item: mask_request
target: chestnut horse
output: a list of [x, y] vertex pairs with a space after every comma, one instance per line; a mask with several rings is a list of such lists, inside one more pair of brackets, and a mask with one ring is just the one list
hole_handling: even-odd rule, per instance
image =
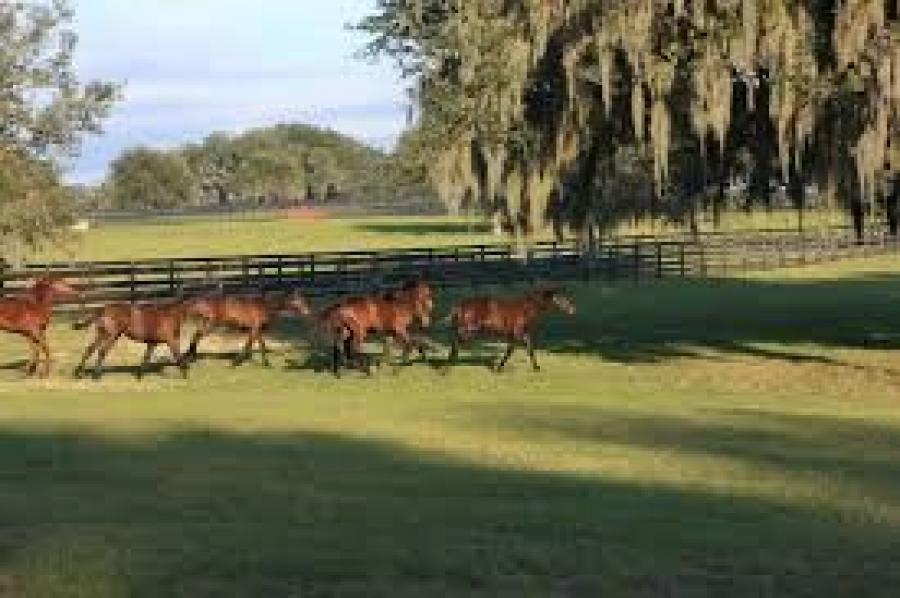
[[[82, 296], [70, 283], [61, 278], [48, 276], [36, 280], [22, 296], [0, 298], [0, 330], [26, 337], [31, 349], [31, 357], [25, 369], [26, 376], [31, 376], [37, 373], [42, 377], [48, 376], [52, 359], [46, 336], [46, 332], [52, 313], [53, 306], [57, 298], [63, 296]], [[43, 355], [43, 367], [40, 366]]]
[[576, 310], [573, 301], [557, 289], [548, 288], [535, 290], [520, 298], [506, 299], [487, 297], [476, 297], [465, 300], [456, 305], [448, 318], [452, 322], [454, 335], [448, 362], [448, 366], [456, 362], [461, 344], [469, 341], [474, 335], [491, 335], [500, 337], [508, 342], [507, 350], [495, 368], [498, 373], [502, 371], [518, 344], [523, 344], [528, 352], [534, 371], [540, 370], [535, 354], [533, 340], [533, 330], [539, 316], [553, 310], [559, 311], [569, 315], [574, 315]]
[[75, 371], [75, 376], [80, 377], [83, 373], [87, 362], [94, 353], [97, 358], [94, 374], [94, 378], [99, 378], [104, 360], [118, 339], [123, 336], [146, 345], [146, 352], [136, 374], [140, 379], [151, 360], [155, 349], [160, 344], [167, 345], [183, 377], [187, 377], [188, 363], [180, 349], [181, 326], [186, 315], [186, 307], [183, 299], [170, 304], [131, 304], [123, 303], [109, 304], [98, 310], [96, 314], [84, 321], [74, 324], [75, 329], [84, 329], [94, 324], [96, 331], [95, 338], [87, 347], [79, 364]]
[[293, 313], [303, 316], [311, 316], [311, 309], [305, 298], [297, 292], [272, 298], [261, 296], [253, 297], [222, 294], [193, 298], [186, 302], [187, 315], [199, 318], [202, 322], [194, 334], [187, 353], [188, 358], [193, 359], [197, 357], [198, 344], [213, 328], [224, 325], [247, 331], [247, 340], [242, 353], [235, 361], [235, 366], [252, 358], [253, 345], [258, 343], [264, 365], [269, 366], [268, 351], [264, 338], [264, 334], [275, 316], [282, 313]]
[[[387, 335], [385, 342], [385, 357], [390, 357], [390, 339], [396, 340], [403, 348], [403, 363], [408, 362], [410, 354], [415, 347], [424, 356], [424, 342], [412, 339], [409, 328], [417, 319], [423, 328], [427, 328], [430, 324], [433, 307], [433, 292], [431, 286], [426, 282], [420, 280], [406, 283], [396, 290], [382, 294], [347, 298], [323, 312], [328, 317], [335, 342], [342, 340], [344, 345], [344, 354], [349, 358], [361, 359], [363, 344], [369, 335], [375, 333], [382, 333]], [[335, 346], [332, 353], [336, 359], [339, 354], [339, 349]], [[340, 367], [335, 362], [333, 366], [336, 375]]]

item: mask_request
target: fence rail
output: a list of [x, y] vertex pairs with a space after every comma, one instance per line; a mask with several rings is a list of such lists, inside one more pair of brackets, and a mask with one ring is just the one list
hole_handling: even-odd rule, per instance
[[809, 264], [898, 251], [898, 240], [882, 233], [874, 233], [859, 241], [846, 229], [827, 229], [811, 233], [780, 230], [765, 230], [737, 233], [708, 233], [697, 236], [674, 235], [613, 237], [589, 249], [572, 242], [538, 242], [522, 253], [513, 244], [473, 245], [381, 251], [358, 251], [112, 261], [30, 264], [17, 268], [5, 267], [0, 275], [3, 294], [19, 292], [27, 280], [46, 273], [61, 274], [80, 283], [86, 290], [88, 303], [153, 300], [217, 288], [240, 291], [298, 288], [312, 296], [329, 296], [386, 288], [413, 277], [425, 276], [438, 287], [478, 286], [542, 280], [639, 280], [678, 277], [720, 277], [739, 272]]

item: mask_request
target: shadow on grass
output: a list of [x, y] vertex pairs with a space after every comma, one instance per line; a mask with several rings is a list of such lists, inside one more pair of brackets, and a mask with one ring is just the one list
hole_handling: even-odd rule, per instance
[[478, 222], [469, 223], [461, 222], [430, 222], [392, 223], [382, 223], [361, 223], [354, 226], [359, 231], [373, 234], [422, 236], [433, 235], [455, 235], [486, 234], [492, 232], [489, 224]]
[[24, 372], [30, 361], [26, 359], [19, 359], [13, 361], [0, 364], [0, 371], [9, 371], [14, 372], [19, 371]]
[[629, 363], [653, 363], [669, 359], [698, 356], [709, 358], [710, 352], [723, 356], [748, 357], [785, 361], [799, 364], [808, 363], [856, 367], [838, 358], [818, 354], [816, 349], [863, 349], [900, 350], [900, 274], [875, 274], [860, 277], [834, 280], [801, 280], [778, 282], [755, 280], [689, 281], [666, 281], [644, 286], [623, 284], [583, 289], [576, 294], [579, 314], [571, 320], [553, 315], [542, 327], [540, 346], [558, 354], [594, 354], [607, 360]]
[[[0, 433], [0, 526], [0, 577], [20, 595], [161, 596], [284, 596], [317, 595], [416, 596], [425, 594], [471, 596], [674, 596], [891, 595], [900, 579], [894, 526], [860, 517], [849, 518], [825, 505], [807, 506], [652, 483], [633, 484], [601, 478], [497, 469], [463, 462], [439, 453], [418, 452], [392, 444], [320, 433], [238, 435], [200, 429], [121, 442], [80, 433], [6, 429]], [[786, 443], [779, 467], [836, 471], [854, 467], [876, 471], [869, 463], [900, 443], [892, 431], [887, 445], [868, 457], [832, 449], [817, 458], [809, 453], [822, 447], [772, 430], [767, 436], [730, 439], [726, 430], [685, 429], [672, 419], [622, 423], [638, 444], [771, 458], [752, 445]], [[559, 433], [597, 438], [596, 429], [562, 427]], [[846, 423], [845, 436], [869, 434]], [[900, 479], [868, 481], [873, 490]]]
[[[833, 280], [666, 280], [640, 285], [625, 282], [611, 284], [569, 285], [578, 306], [577, 316], [547, 315], [539, 321], [535, 338], [539, 361], [546, 352], [562, 355], [595, 355], [607, 361], [638, 364], [690, 358], [718, 361], [747, 358], [840, 367], [861, 371], [874, 370], [834, 356], [821, 354], [825, 349], [861, 349], [900, 350], [900, 274], [877, 274]], [[462, 348], [459, 366], [489, 367], [503, 354], [504, 344], [493, 337], [477, 338]], [[530, 288], [525, 284], [509, 288], [498, 287], [490, 291], [439, 291], [434, 320], [441, 323], [454, 301], [469, 295], [518, 296]], [[450, 332], [446, 323], [435, 325], [425, 333], [435, 344], [430, 351], [434, 363], [442, 368], [449, 350]], [[305, 324], [289, 323], [272, 332], [276, 338], [293, 344], [299, 350], [310, 350], [310, 334]], [[900, 360], [896, 371], [887, 367], [878, 371], [900, 381]], [[290, 369], [313, 369], [296, 359]], [[373, 354], [380, 350], [382, 339], [374, 336]], [[525, 352], [519, 349], [513, 359], [518, 363], [525, 359]]]

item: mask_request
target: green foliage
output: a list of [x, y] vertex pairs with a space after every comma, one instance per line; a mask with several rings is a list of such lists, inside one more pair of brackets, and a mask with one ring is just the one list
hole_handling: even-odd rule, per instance
[[0, 254], [7, 260], [18, 261], [26, 250], [36, 248], [55, 236], [61, 227], [72, 221], [72, 205], [68, 192], [59, 182], [57, 174], [49, 164], [24, 152], [4, 151], [0, 147]]
[[73, 55], [77, 39], [70, 25], [73, 15], [66, 0], [0, 3], [0, 188], [0, 228], [3, 238], [3, 251], [6, 258], [19, 245], [35, 246], [49, 239], [67, 219], [69, 207], [53, 164], [55, 159], [76, 153], [84, 134], [98, 132], [101, 122], [108, 114], [119, 93], [116, 85], [98, 81], [80, 83], [73, 68]]
[[[419, 111], [418, 127], [429, 157], [429, 171], [441, 196], [454, 207], [475, 195], [487, 209], [502, 208], [524, 233], [541, 224], [545, 212], [578, 228], [639, 216], [694, 221], [696, 210], [710, 204], [721, 210], [731, 180], [748, 182], [747, 204], [772, 205], [772, 186], [781, 182], [789, 189], [784, 202], [803, 207], [805, 187], [815, 184], [826, 195], [838, 194], [860, 228], [862, 215], [879, 211], [900, 170], [891, 153], [900, 142], [900, 43], [895, 11], [871, 0], [852, 0], [844, 3], [755, 0], [714, 3], [670, 1], [526, 0], [512, 4], [503, 0], [411, 1], [380, 0], [374, 14], [359, 26], [371, 36], [368, 52], [393, 57], [408, 76]], [[640, 153], [652, 200], [597, 202], [594, 194], [615, 192], [621, 172], [606, 165], [625, 151]]]
[[[409, 153], [387, 154], [332, 131], [301, 124], [284, 124], [235, 135], [214, 133], [201, 142], [173, 150], [169, 154], [186, 163], [194, 188], [191, 198], [182, 198], [182, 203], [233, 205], [251, 204], [290, 205], [308, 201], [326, 203], [340, 197], [358, 203], [385, 203], [402, 196], [417, 193], [426, 198], [431, 193], [421, 172], [409, 165]], [[113, 188], [116, 184], [112, 172], [107, 184]], [[149, 203], [144, 203], [145, 207], [155, 207]]]
[[194, 180], [186, 160], [179, 154], [165, 152], [149, 148], [136, 148], [125, 152], [111, 164], [108, 183], [105, 187], [109, 207], [120, 209], [170, 209], [187, 205], [194, 196]]

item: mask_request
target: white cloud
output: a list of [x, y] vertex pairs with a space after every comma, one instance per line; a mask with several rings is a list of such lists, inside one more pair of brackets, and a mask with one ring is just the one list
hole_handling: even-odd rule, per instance
[[202, 137], [215, 130], [237, 131], [267, 124], [298, 121], [326, 126], [366, 141], [388, 146], [404, 127], [404, 89], [390, 65], [372, 65], [354, 59], [352, 55], [364, 42], [357, 34], [346, 30], [344, 24], [357, 21], [374, 7], [374, 0], [266, 0], [265, 4], [233, 0], [128, 0], [75, 0], [82, 45], [77, 58], [83, 77], [125, 80], [124, 100], [106, 126], [106, 136], [87, 142], [83, 157], [75, 163], [70, 178], [96, 181], [110, 159], [125, 147], [138, 144], [171, 145]]

